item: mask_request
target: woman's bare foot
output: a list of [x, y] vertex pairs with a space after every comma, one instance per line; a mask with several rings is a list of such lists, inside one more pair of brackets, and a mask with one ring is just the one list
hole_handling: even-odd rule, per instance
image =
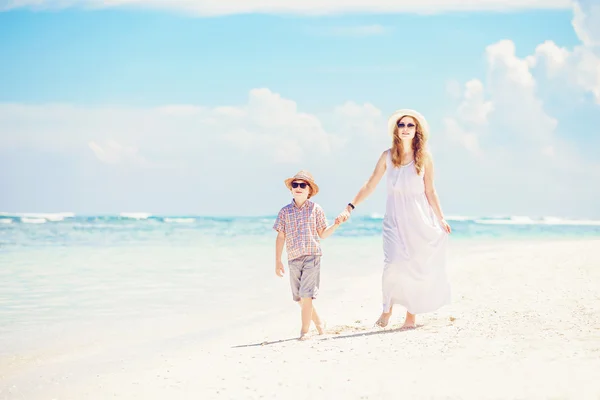
[[415, 319], [416, 321], [416, 317], [415, 315], [408, 312], [407, 311], [405, 321], [401, 328], [402, 329], [414, 329], [416, 328], [416, 324]]
[[383, 328], [387, 326], [389, 322], [389, 320], [392, 314], [393, 313], [390, 312], [386, 313], [382, 313], [378, 320], [376, 321], [375, 325], [376, 325]]
[[310, 339], [310, 337], [308, 333], [309, 332], [301, 332], [299, 337], [298, 340], [303, 341]]

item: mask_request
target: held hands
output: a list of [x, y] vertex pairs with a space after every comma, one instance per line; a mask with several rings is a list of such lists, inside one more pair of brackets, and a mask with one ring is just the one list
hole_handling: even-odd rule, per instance
[[345, 210], [341, 212], [335, 220], [335, 225], [340, 224], [346, 222], [350, 216], [350, 212], [346, 209]]
[[283, 263], [281, 261], [277, 261], [276, 264], [275, 272], [277, 276], [281, 277], [284, 275], [285, 271]]

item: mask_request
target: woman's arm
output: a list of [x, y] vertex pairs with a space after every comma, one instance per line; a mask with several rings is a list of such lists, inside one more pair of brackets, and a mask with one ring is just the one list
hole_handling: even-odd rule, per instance
[[441, 207], [439, 199], [434, 183], [434, 168], [432, 156], [428, 152], [425, 162], [425, 171], [424, 175], [425, 193], [427, 199], [439, 221], [442, 227], [446, 232], [450, 233], [451, 229], [449, 225], [445, 220]]
[[[386, 170], [386, 165], [387, 149], [381, 155], [371, 176], [360, 189], [356, 196], [354, 198], [351, 203], [356, 206], [365, 200], [373, 193], [384, 174]], [[348, 204], [343, 212], [337, 217], [336, 222], [345, 222], [349, 217], [352, 209]]]

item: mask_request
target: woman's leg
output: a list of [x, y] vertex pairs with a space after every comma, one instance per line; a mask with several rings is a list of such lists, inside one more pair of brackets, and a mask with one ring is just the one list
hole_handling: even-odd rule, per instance
[[392, 313], [392, 307], [394, 306], [390, 306], [389, 312], [382, 312], [381, 316], [379, 318], [376, 322], [375, 324], [381, 327], [385, 327], [388, 325], [390, 317], [391, 317]]
[[412, 329], [416, 327], [416, 315], [411, 313], [407, 311], [405, 321], [402, 327], [402, 329]]

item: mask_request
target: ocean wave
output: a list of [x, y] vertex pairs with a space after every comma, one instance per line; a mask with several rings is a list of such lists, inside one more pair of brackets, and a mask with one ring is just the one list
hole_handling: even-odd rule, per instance
[[543, 220], [545, 224], [550, 225], [567, 225], [596, 226], [600, 226], [600, 220], [585, 220], [565, 219], [554, 217], [544, 217]]
[[187, 218], [164, 218], [163, 221], [167, 223], [192, 223], [196, 222], [196, 219], [191, 217]]
[[[233, 224], [237, 227], [250, 227], [247, 229], [261, 229], [266, 225], [271, 225], [275, 218], [259, 217], [236, 217], [185, 215], [154, 215], [142, 212], [123, 212], [119, 214], [93, 215], [76, 215], [72, 213], [14, 213], [0, 212], [0, 223], [4, 225], [16, 223], [33, 224], [39, 224], [50, 223], [50, 225], [66, 223], [84, 228], [91, 228], [137, 226], [141, 224], [146, 227], [150, 225], [182, 225], [193, 226], [203, 230]], [[458, 215], [452, 215], [445, 218], [456, 225], [493, 225], [504, 226], [508, 225], [521, 226], [582, 226], [595, 227], [600, 226], [600, 219], [583, 219], [565, 218], [550, 216], [539, 217], [521, 216], [485, 216], [477, 217]], [[358, 216], [348, 223], [368, 227], [372, 225], [379, 230], [383, 214], [373, 213], [365, 216]]]
[[474, 220], [475, 223], [480, 224], [486, 224], [509, 225], [529, 225], [537, 223], [532, 218], [525, 216], [513, 216], [509, 217], [485, 217], [479, 218]]
[[35, 224], [42, 224], [47, 222], [48, 221], [44, 218], [35, 218], [21, 217], [20, 220], [22, 223]]
[[[74, 218], [76, 217], [75, 213], [70, 212], [48, 213], [14, 213], [0, 212], [0, 217], [6, 217], [17, 220], [21, 220], [21, 222], [32, 223], [32, 222], [23, 221], [23, 219], [28, 220], [40, 220], [42, 219], [48, 222], [59, 222], [64, 220], [68, 218]], [[36, 223], [41, 223], [40, 221]]]
[[460, 221], [465, 222], [470, 221], [474, 221], [478, 218], [473, 217], [465, 216], [456, 215], [458, 216], [447, 216], [444, 218], [448, 221]]
[[153, 215], [149, 213], [137, 212], [122, 212], [118, 215], [122, 218], [134, 219], [139, 220], [144, 219], [144, 220], [149, 218]]

